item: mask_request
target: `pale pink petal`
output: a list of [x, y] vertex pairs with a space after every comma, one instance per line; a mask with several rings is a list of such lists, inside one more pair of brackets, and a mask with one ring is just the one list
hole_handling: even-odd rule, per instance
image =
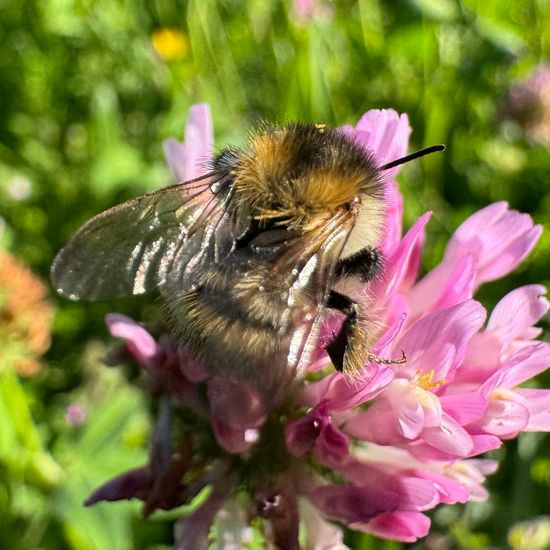
[[347, 419], [343, 427], [346, 433], [358, 439], [366, 441], [371, 441], [383, 445], [390, 445], [402, 441], [403, 436], [402, 431], [398, 433], [395, 413], [388, 403], [379, 401], [375, 403], [365, 411], [359, 411], [351, 413]]
[[177, 181], [181, 182], [190, 180], [201, 175], [206, 172], [205, 163], [211, 158], [213, 147], [213, 134], [210, 108], [206, 103], [194, 104], [190, 109], [188, 121], [185, 130], [185, 142], [181, 143], [173, 139], [166, 140], [163, 145], [166, 158], [171, 169]]
[[365, 525], [357, 524], [351, 524], [351, 528], [357, 530], [365, 531], [382, 538], [404, 542], [414, 542], [420, 538], [426, 536], [429, 531], [431, 523], [429, 518], [423, 514], [418, 512], [413, 512], [400, 511], [383, 514], [375, 518]]
[[[540, 431], [546, 432], [550, 431], [550, 390], [530, 390], [532, 392], [540, 392], [545, 395], [529, 395], [529, 420], [523, 431], [535, 432]], [[525, 396], [524, 392], [529, 390], [518, 390], [520, 394]], [[544, 403], [543, 407], [540, 408], [542, 403]]]
[[488, 410], [485, 415], [476, 425], [481, 430], [486, 433], [495, 435], [501, 438], [509, 438], [514, 437], [525, 428], [529, 420], [528, 402], [519, 394], [513, 391], [502, 389], [493, 391], [490, 395]]
[[408, 380], [401, 379], [394, 382], [385, 393], [385, 397], [391, 406], [395, 414], [395, 419], [397, 430], [405, 439], [415, 439], [424, 427], [425, 419], [425, 412], [423, 407], [419, 400], [417, 393], [411, 385]]
[[478, 501], [484, 500], [488, 497], [488, 492], [482, 485], [486, 476], [495, 472], [498, 466], [498, 462], [494, 460], [480, 459], [469, 459], [458, 461], [451, 465], [447, 470], [446, 474], [452, 477], [464, 485], [470, 493], [471, 500]]
[[467, 431], [463, 428], [453, 419], [448, 414], [443, 414], [440, 427], [425, 428], [420, 435], [430, 445], [443, 452], [456, 457], [467, 457], [473, 448], [473, 443], [471, 438]]
[[386, 205], [385, 224], [383, 230], [383, 234], [379, 246], [384, 256], [387, 256], [396, 246], [401, 238], [402, 232], [403, 198], [394, 180], [385, 178], [384, 194]]
[[130, 353], [142, 366], [151, 367], [151, 362], [157, 353], [157, 345], [153, 337], [141, 326], [129, 317], [119, 314], [114, 313], [106, 315], [106, 322], [108, 329], [113, 336], [123, 339]]
[[350, 550], [343, 543], [343, 533], [341, 529], [334, 524], [323, 519], [323, 518], [316, 508], [311, 505], [307, 499], [304, 498], [299, 501], [300, 513], [300, 517], [305, 527], [305, 535], [306, 537], [304, 550]]

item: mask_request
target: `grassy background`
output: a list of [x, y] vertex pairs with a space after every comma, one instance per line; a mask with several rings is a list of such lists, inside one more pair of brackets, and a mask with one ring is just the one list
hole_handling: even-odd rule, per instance
[[[531, 213], [544, 226], [550, 218], [549, 147], [530, 144], [517, 124], [500, 120], [501, 105], [510, 86], [550, 56], [550, 2], [546, 0], [460, 0], [341, 1], [320, 3], [311, 19], [300, 19], [290, 3], [265, 0], [150, 0], [0, 0], [0, 243], [47, 281], [50, 261], [69, 236], [86, 219], [121, 200], [166, 185], [171, 179], [160, 149], [163, 138], [180, 137], [190, 104], [201, 101], [211, 103], [217, 144], [244, 142], [248, 128], [259, 120], [320, 120], [332, 124], [354, 123], [369, 108], [389, 107], [408, 113], [414, 130], [410, 150], [436, 143], [447, 143], [448, 150], [405, 167], [400, 178], [407, 226], [426, 210], [432, 209], [424, 268], [436, 264], [451, 233], [467, 215], [494, 200], [506, 200], [515, 208]], [[50, 298], [57, 306], [51, 345], [40, 373], [32, 378], [17, 377], [6, 353], [0, 358], [0, 548], [95, 549], [163, 548], [170, 543], [172, 514], [158, 514], [144, 523], [132, 502], [85, 509], [80, 505], [91, 489], [115, 473], [143, 463], [149, 430], [148, 403], [117, 373], [99, 365], [108, 341], [102, 318], [108, 311], [120, 311], [146, 319], [159, 315], [153, 298], [97, 304], [72, 304], [58, 299], [50, 289]], [[550, 441], [533, 433], [497, 452], [503, 467], [489, 482], [493, 494], [487, 503], [440, 509], [433, 514], [435, 535], [416, 548], [504, 548], [511, 524], [550, 513]], [[489, 308], [506, 292], [522, 283], [549, 282], [550, 234], [547, 229], [530, 261], [505, 280], [486, 285], [479, 296]], [[353, 549], [398, 548], [402, 546], [350, 534], [347, 540]], [[69, 403], [79, 403], [88, 413], [84, 425], [74, 428], [63, 419]], [[179, 31], [170, 52], [158, 31], [169, 28]], [[550, 386], [549, 376], [539, 382]]]

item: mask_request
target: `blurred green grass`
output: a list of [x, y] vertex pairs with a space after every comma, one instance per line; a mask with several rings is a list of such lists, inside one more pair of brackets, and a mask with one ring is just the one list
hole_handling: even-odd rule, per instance
[[[435, 143], [447, 143], [448, 151], [405, 167], [400, 177], [408, 226], [427, 209], [435, 211], [428, 232], [424, 268], [437, 263], [448, 237], [467, 215], [494, 200], [508, 200], [512, 207], [529, 212], [546, 230], [533, 256], [509, 278], [485, 286], [480, 297], [489, 308], [512, 287], [538, 281], [548, 286], [550, 258], [550, 200], [548, 147], [530, 145], [516, 124], [499, 121], [499, 107], [511, 85], [549, 57], [550, 7], [549, 0], [404, 0], [396, 3], [371, 0], [324, 2], [315, 17], [300, 21], [289, 2], [258, 0], [129, 1], [125, 0], [1, 0], [0, 5], [0, 226], [0, 243], [47, 280], [50, 261], [69, 236], [86, 219], [121, 200], [171, 183], [160, 145], [165, 137], [180, 137], [190, 104], [204, 100], [212, 106], [217, 144], [242, 143], [249, 128], [260, 120], [320, 120], [332, 124], [354, 123], [369, 108], [389, 107], [408, 113], [414, 130], [410, 150]], [[143, 461], [147, 436], [147, 405], [121, 378], [114, 381], [92, 351], [107, 340], [102, 317], [114, 309], [149, 320], [159, 315], [151, 298], [96, 304], [69, 304], [51, 294], [58, 307], [52, 343], [42, 374], [31, 380], [19, 380], [3, 365], [0, 383], [0, 547], [61, 549], [154, 548], [170, 541], [169, 514], [141, 523], [136, 506], [121, 504], [85, 509], [79, 504], [92, 487], [113, 474]], [[498, 452], [504, 464], [490, 482], [492, 497], [488, 503], [443, 509], [434, 513], [434, 531], [445, 535], [415, 545], [419, 548], [464, 548], [505, 547], [508, 527], [521, 520], [550, 513], [547, 495], [550, 485], [549, 440], [530, 433]], [[172, 28], [182, 33], [185, 47], [170, 59], [158, 54], [152, 44], [155, 31]], [[87, 403], [89, 419], [76, 429], [64, 423], [65, 407], [74, 400]], [[361, 549], [402, 547], [363, 536], [349, 534], [349, 545]], [[549, 386], [548, 374], [540, 382]]]

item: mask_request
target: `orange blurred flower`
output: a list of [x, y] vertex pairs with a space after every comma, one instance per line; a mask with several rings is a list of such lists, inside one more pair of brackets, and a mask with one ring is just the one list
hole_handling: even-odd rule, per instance
[[40, 370], [40, 356], [50, 347], [50, 335], [54, 309], [52, 305], [46, 299], [47, 289], [44, 283], [23, 264], [12, 255], [4, 250], [0, 250], [0, 357], [2, 365], [12, 364], [20, 375], [33, 376]]

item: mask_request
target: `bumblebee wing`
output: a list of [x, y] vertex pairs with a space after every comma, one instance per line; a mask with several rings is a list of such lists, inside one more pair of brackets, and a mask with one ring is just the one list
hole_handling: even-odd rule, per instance
[[232, 190], [227, 191], [227, 175], [209, 174], [200, 178], [173, 186], [127, 201], [96, 216], [83, 225], [56, 257], [51, 268], [52, 283], [60, 294], [74, 300], [94, 300], [141, 294], [162, 285], [177, 259], [182, 257], [181, 252], [190, 240], [208, 241], [210, 245], [214, 239], [225, 242], [216, 243], [219, 249], [229, 250], [231, 237], [226, 231], [211, 231], [225, 222], [227, 206]]
[[311, 303], [318, 304], [312, 311], [308, 311], [294, 332], [287, 356], [287, 366], [295, 372], [302, 373], [309, 367], [317, 355], [319, 338], [326, 314], [327, 304], [334, 281], [336, 264], [345, 245], [351, 231], [352, 216], [346, 211], [337, 214], [329, 222], [314, 230], [310, 231], [306, 238], [301, 238], [290, 244], [275, 264], [274, 269], [280, 272], [288, 272], [293, 274], [289, 292], [291, 301], [294, 293], [301, 292], [306, 286], [311, 294]]

